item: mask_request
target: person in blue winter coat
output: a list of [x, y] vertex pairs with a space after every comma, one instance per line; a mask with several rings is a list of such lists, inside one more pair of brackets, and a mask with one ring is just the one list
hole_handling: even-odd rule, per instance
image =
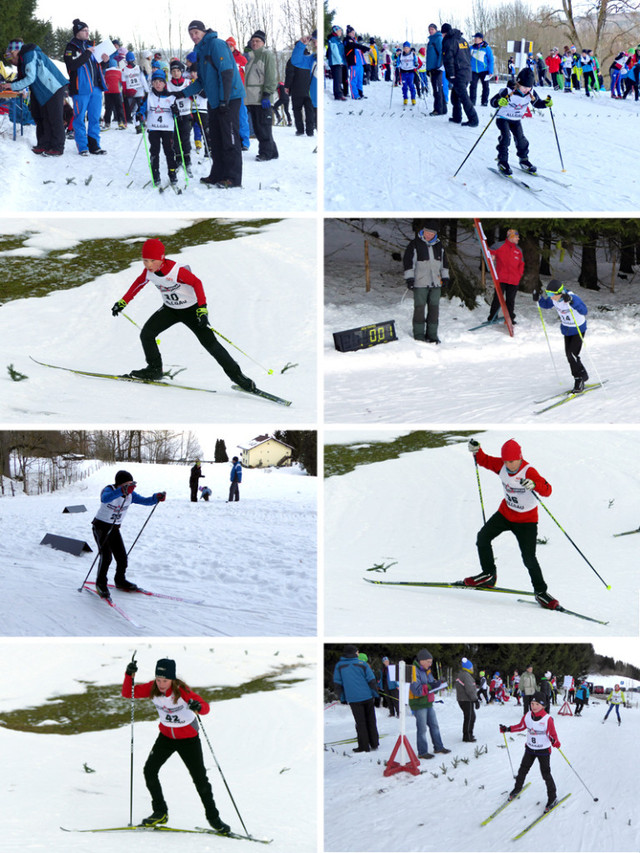
[[35, 43], [24, 44], [21, 39], [14, 39], [8, 45], [6, 55], [13, 65], [17, 66], [17, 80], [3, 84], [0, 88], [18, 92], [29, 88], [31, 93], [30, 110], [36, 125], [36, 146], [32, 148], [34, 153], [52, 156], [60, 155], [64, 152], [65, 136], [63, 116], [63, 108], [65, 88], [69, 82], [45, 53]]
[[232, 460], [232, 468], [230, 474], [230, 486], [228, 502], [236, 501], [240, 501], [239, 486], [242, 480], [242, 466], [237, 456], [234, 456]]
[[428, 28], [429, 32], [426, 54], [426, 69], [432, 85], [434, 100], [434, 108], [430, 115], [446, 115], [447, 111], [444, 89], [444, 84], [446, 80], [443, 75], [442, 34], [438, 29], [435, 23], [431, 23]]
[[380, 744], [376, 721], [374, 699], [378, 697], [377, 683], [373, 672], [369, 664], [359, 658], [356, 645], [346, 644], [342, 656], [334, 668], [333, 680], [341, 702], [350, 706], [355, 721], [358, 746], [352, 750], [358, 753], [376, 750]]
[[383, 700], [389, 710], [389, 716], [399, 716], [399, 682], [390, 678], [390, 667], [391, 665], [389, 657], [385, 655], [382, 658], [382, 667], [378, 681], [380, 691], [383, 696]]
[[317, 108], [317, 32], [315, 29], [311, 36], [302, 37], [295, 45], [291, 56], [291, 64], [296, 67], [307, 69], [311, 75], [311, 80], [309, 88], [309, 94], [314, 109]]
[[403, 99], [404, 105], [408, 105], [408, 96], [410, 91], [412, 107], [416, 102], [416, 96], [415, 77], [418, 64], [416, 55], [412, 52], [410, 42], [405, 41], [402, 48], [402, 52], [398, 58], [398, 66], [401, 74]]
[[343, 29], [339, 26], [334, 24], [329, 38], [326, 54], [330, 69], [332, 78], [334, 99], [340, 101], [347, 100], [348, 85], [347, 80], [347, 63], [343, 41]]
[[566, 288], [560, 280], [552, 279], [546, 286], [543, 293], [533, 292], [534, 301], [538, 302], [539, 307], [544, 309], [555, 308], [560, 318], [562, 335], [564, 336], [565, 352], [574, 380], [573, 393], [580, 393], [584, 391], [586, 382], [589, 376], [579, 356], [587, 329], [587, 307], [579, 296]]
[[[100, 119], [102, 111], [103, 92], [108, 90], [100, 62], [108, 60], [108, 55], [104, 54], [100, 57], [95, 57], [93, 48], [89, 42], [89, 26], [78, 19], [73, 20], [73, 39], [65, 46], [64, 59], [70, 81], [69, 91], [73, 98], [73, 123], [75, 139], [79, 154], [86, 156], [93, 154], [107, 154], [100, 146]], [[88, 134], [85, 126], [85, 115], [88, 123]]]
[[492, 50], [481, 32], [477, 32], [474, 36], [473, 44], [471, 46], [471, 68], [472, 76], [469, 90], [469, 94], [472, 104], [476, 105], [476, 97], [478, 82], [481, 84], [481, 106], [488, 106], [489, 97], [490, 91], [488, 79], [492, 76], [494, 69], [494, 59]]
[[111, 599], [107, 581], [107, 572], [113, 557], [116, 561], [115, 585], [118, 589], [129, 592], [134, 592], [139, 588], [125, 578], [128, 562], [127, 552], [120, 531], [120, 527], [126, 513], [132, 503], [148, 506], [152, 506], [166, 499], [166, 492], [155, 493], [149, 497], [143, 497], [135, 491], [136, 483], [129, 471], [121, 470], [116, 473], [114, 483], [103, 488], [100, 495], [100, 506], [92, 522], [93, 534], [98, 547], [99, 555], [98, 569], [95, 589], [102, 598]]
[[245, 92], [235, 59], [228, 44], [218, 37], [218, 33], [206, 27], [202, 21], [194, 20], [188, 25], [189, 35], [195, 46], [197, 79], [181, 91], [181, 98], [189, 98], [204, 89], [208, 104], [209, 130], [212, 164], [209, 176], [201, 178], [200, 182], [224, 189], [241, 187], [242, 181], [242, 145], [240, 131], [240, 109]]

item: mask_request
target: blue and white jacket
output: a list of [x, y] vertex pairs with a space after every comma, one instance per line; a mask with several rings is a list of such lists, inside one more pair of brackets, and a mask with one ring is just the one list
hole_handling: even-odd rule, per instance
[[492, 75], [494, 68], [494, 58], [492, 50], [486, 41], [483, 41], [479, 44], [470, 45], [471, 59], [471, 68], [472, 72], [480, 73], [485, 72]]
[[17, 80], [11, 83], [11, 90], [16, 91], [21, 91], [29, 87], [33, 96], [40, 105], [44, 105], [58, 90], [69, 83], [69, 82], [45, 53], [36, 44], [24, 44], [18, 55], [18, 73]]
[[564, 290], [572, 297], [571, 302], [567, 303], [561, 299], [554, 301], [550, 296], [541, 296], [538, 303], [542, 309], [555, 308], [560, 318], [561, 324], [561, 331], [564, 336], [571, 336], [579, 333], [583, 336], [586, 331], [587, 325], [586, 317], [588, 312], [587, 306], [573, 291]]
[[240, 483], [242, 480], [242, 466], [240, 460], [232, 465], [232, 468], [230, 474], [230, 481]]
[[346, 657], [342, 656], [335, 666], [333, 680], [340, 693], [340, 700], [349, 703], [366, 701], [377, 696], [377, 683], [373, 672], [369, 664], [363, 661], [358, 657]]

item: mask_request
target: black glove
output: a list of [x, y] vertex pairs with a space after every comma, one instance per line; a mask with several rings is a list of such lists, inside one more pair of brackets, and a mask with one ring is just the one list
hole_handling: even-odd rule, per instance
[[501, 733], [505, 733], [509, 731], [510, 731], [510, 727], [500, 724], [499, 728]]
[[180, 112], [178, 106], [174, 103], [171, 107], [171, 111], [174, 118], [179, 118], [180, 114]]
[[478, 451], [480, 448], [480, 443], [473, 439], [470, 439], [468, 443], [468, 450], [475, 455]]
[[111, 311], [113, 316], [115, 317], [126, 308], [127, 304], [123, 299], [116, 301], [112, 307]]
[[131, 677], [132, 677], [137, 673], [138, 669], [137, 663], [133, 660], [126, 666], [126, 674]]
[[443, 278], [441, 282], [441, 288], [444, 290], [449, 288], [450, 286], [450, 280], [447, 278]]
[[412, 290], [414, 289], [415, 279], [412, 277], [406, 279], [406, 284], [408, 289]]
[[477, 699], [475, 703], [475, 706], [476, 710], [479, 710], [480, 706], [480, 701]]
[[196, 310], [196, 314], [200, 328], [206, 328], [209, 326], [208, 309], [206, 304], [202, 306], [199, 306]]
[[537, 303], [538, 302], [540, 297], [540, 293], [537, 289], [532, 292], [532, 297], [533, 301]]
[[164, 502], [166, 499], [166, 492], [159, 492], [155, 494], [158, 503], [159, 502]]
[[224, 114], [228, 112], [228, 108], [229, 106], [227, 101], [220, 101], [218, 109], [221, 114]]
[[566, 292], [561, 294], [561, 300], [565, 302], [570, 303], [572, 302], [572, 295]]
[[196, 700], [192, 699], [188, 701], [188, 707], [193, 711], [197, 713], [199, 713], [202, 709], [202, 703]]

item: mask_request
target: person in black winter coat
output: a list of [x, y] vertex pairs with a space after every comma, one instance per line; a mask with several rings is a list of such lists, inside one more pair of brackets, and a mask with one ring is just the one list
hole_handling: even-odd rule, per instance
[[316, 110], [313, 105], [310, 95], [310, 88], [312, 76], [310, 69], [295, 66], [289, 61], [286, 66], [285, 83], [291, 97], [294, 121], [297, 136], [305, 135], [313, 137], [316, 126]]
[[[286, 82], [279, 82], [277, 88], [278, 97], [273, 106], [274, 112], [279, 123], [282, 121], [278, 108], [282, 107], [283, 114], [282, 118], [286, 117], [287, 125], [291, 126], [292, 122], [289, 110], [290, 96], [288, 87], [286, 86]], [[290, 64], [290, 60], [287, 64], [287, 70]]]
[[[468, 86], [471, 80], [471, 58], [469, 44], [458, 29], [453, 29], [449, 23], [444, 23], [440, 29], [443, 35], [442, 48], [444, 69], [446, 77], [450, 84], [451, 94], [452, 116], [449, 121], [471, 127], [477, 127], [479, 122], [477, 113], [468, 94]], [[468, 121], [462, 122], [462, 108], [466, 115]]]
[[189, 483], [191, 494], [191, 502], [198, 502], [198, 491], [199, 479], [204, 477], [204, 475], [201, 471], [201, 464], [199, 460], [197, 460], [192, 467], [190, 473]]

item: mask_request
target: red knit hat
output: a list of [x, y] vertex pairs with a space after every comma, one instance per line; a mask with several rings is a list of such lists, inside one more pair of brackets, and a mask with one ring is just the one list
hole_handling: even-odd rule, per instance
[[510, 439], [502, 445], [501, 454], [502, 461], [513, 461], [522, 459], [522, 451], [520, 446], [514, 439]]
[[158, 239], [154, 238], [150, 238], [145, 241], [142, 248], [142, 258], [149, 260], [163, 260], [165, 256], [165, 248], [162, 242]]

